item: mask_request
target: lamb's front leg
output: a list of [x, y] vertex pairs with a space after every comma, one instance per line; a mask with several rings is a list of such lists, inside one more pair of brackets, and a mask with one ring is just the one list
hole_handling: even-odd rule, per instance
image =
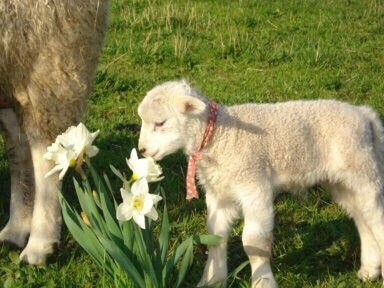
[[35, 184], [35, 198], [30, 237], [26, 247], [20, 255], [20, 259], [30, 264], [39, 265], [44, 264], [47, 256], [53, 252], [54, 245], [59, 243], [61, 227], [61, 210], [58, 198], [58, 191], [60, 183], [56, 174], [45, 179], [44, 175], [52, 168], [50, 163], [43, 158], [48, 142], [40, 142], [38, 143], [31, 143], [31, 152], [34, 166]]
[[274, 222], [273, 197], [272, 190], [265, 187], [259, 187], [252, 189], [246, 189], [242, 194], [242, 205], [244, 220], [244, 225], [242, 238], [244, 249], [249, 258], [252, 271], [252, 288], [276, 288], [277, 284], [273, 276], [270, 264], [270, 259], [273, 235], [272, 234]]
[[224, 287], [227, 276], [227, 243], [228, 235], [232, 227], [233, 222], [238, 216], [237, 210], [235, 203], [217, 199], [214, 194], [206, 193], [207, 213], [207, 227], [210, 234], [218, 235], [224, 238], [225, 242], [219, 245], [209, 247], [208, 257], [202, 278], [198, 284], [198, 287], [215, 284], [216, 283], [222, 283]]

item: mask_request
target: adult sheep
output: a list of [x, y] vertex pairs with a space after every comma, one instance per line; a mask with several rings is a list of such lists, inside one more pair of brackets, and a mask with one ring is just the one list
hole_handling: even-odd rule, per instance
[[0, 111], [1, 126], [8, 155], [11, 173], [10, 219], [0, 234], [0, 241], [12, 243], [24, 248], [29, 234], [28, 243], [19, 257], [24, 261], [31, 264], [43, 264], [60, 238], [61, 213], [57, 195], [57, 188], [60, 184], [57, 177], [43, 177], [52, 167], [43, 157], [47, 146], [62, 132], [69, 126], [78, 123], [85, 110], [87, 96], [90, 91], [106, 28], [107, 0], [43, 0], [33, 1], [15, 0], [13, 1], [0, 1], [0, 102], [3, 107]]

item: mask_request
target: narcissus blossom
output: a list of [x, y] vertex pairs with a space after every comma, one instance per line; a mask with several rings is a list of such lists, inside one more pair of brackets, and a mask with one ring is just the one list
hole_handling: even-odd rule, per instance
[[57, 137], [57, 141], [61, 144], [66, 148], [71, 149], [75, 152], [76, 155], [80, 155], [82, 152], [86, 156], [91, 157], [95, 156], [99, 151], [99, 150], [96, 146], [92, 145], [93, 142], [99, 133], [99, 130], [92, 133], [87, 129], [83, 123], [79, 123], [78, 126], [73, 126], [69, 127], [66, 131]]
[[64, 148], [61, 144], [60, 144], [56, 142], [47, 148], [47, 152], [43, 155], [44, 159], [53, 161], [55, 164], [54, 168], [49, 171], [49, 172], [45, 174], [45, 177], [48, 177], [55, 173], [60, 171], [59, 178], [61, 180], [62, 180], [69, 167], [75, 167], [76, 165], [76, 161], [77, 157], [73, 150]]
[[94, 156], [98, 153], [99, 149], [95, 146], [92, 143], [100, 131], [98, 130], [92, 133], [81, 123], [77, 126], [71, 126], [63, 133], [57, 137], [55, 141], [51, 146], [47, 147], [47, 152], [43, 155], [44, 159], [53, 161], [55, 164], [54, 168], [47, 173], [44, 177], [48, 177], [55, 173], [60, 171], [59, 177], [60, 181], [63, 178], [69, 167], [76, 167], [81, 174], [83, 173], [81, 166], [84, 160]]
[[128, 189], [121, 188], [121, 194], [123, 199], [123, 203], [118, 206], [116, 216], [118, 220], [123, 221], [127, 221], [133, 218], [134, 221], [143, 229], [145, 229], [145, 216], [153, 220], [158, 220], [158, 214], [154, 206], [157, 203], [163, 198], [158, 195], [150, 194], [148, 184], [146, 178], [141, 178], [134, 182], [131, 187], [131, 191], [126, 190]]
[[155, 162], [153, 158], [149, 157], [139, 159], [137, 153], [136, 149], [132, 149], [130, 159], [127, 159], [127, 164], [132, 171], [133, 171], [132, 178], [133, 181], [137, 180], [141, 178], [146, 178], [147, 182], [156, 182], [161, 180], [165, 177], [161, 177], [162, 173], [161, 167]]

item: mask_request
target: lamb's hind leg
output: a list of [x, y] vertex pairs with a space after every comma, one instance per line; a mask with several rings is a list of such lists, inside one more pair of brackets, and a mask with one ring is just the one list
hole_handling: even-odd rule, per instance
[[0, 233], [0, 241], [14, 244], [20, 247], [24, 246], [29, 235], [33, 210], [33, 198], [34, 194], [33, 175], [33, 170], [29, 146], [28, 142], [25, 135], [20, 129], [15, 112], [11, 109], [0, 109], [0, 120], [2, 133], [5, 139], [5, 143], [8, 156], [11, 175], [11, 190], [10, 213], [9, 221]]
[[365, 224], [369, 228], [373, 235], [379, 248], [377, 252], [381, 259], [381, 273], [383, 277], [384, 275], [384, 210], [384, 200], [382, 192], [382, 188], [378, 181], [372, 181], [365, 184], [361, 186], [359, 193], [356, 193], [355, 207], [359, 212]]
[[380, 253], [380, 249], [372, 231], [366, 223], [363, 217], [361, 210], [355, 203], [354, 191], [345, 187], [345, 185], [339, 184], [331, 185], [331, 189], [334, 200], [344, 208], [350, 215], [353, 218], [359, 233], [361, 249], [361, 266], [357, 274], [360, 279], [364, 280], [375, 280], [380, 274], [381, 258]]

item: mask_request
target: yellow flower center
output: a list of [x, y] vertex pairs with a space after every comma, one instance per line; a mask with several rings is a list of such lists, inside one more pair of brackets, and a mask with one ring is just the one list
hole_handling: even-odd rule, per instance
[[69, 160], [69, 167], [73, 167], [72, 168], [76, 166], [76, 159], [72, 158]]
[[131, 175], [131, 180], [134, 181], [138, 180], [139, 178], [139, 176], [135, 173], [133, 173], [132, 177]]
[[133, 207], [137, 210], [141, 210], [143, 207], [143, 203], [142, 199], [141, 199], [137, 197], [135, 197], [135, 199], [133, 201]]

